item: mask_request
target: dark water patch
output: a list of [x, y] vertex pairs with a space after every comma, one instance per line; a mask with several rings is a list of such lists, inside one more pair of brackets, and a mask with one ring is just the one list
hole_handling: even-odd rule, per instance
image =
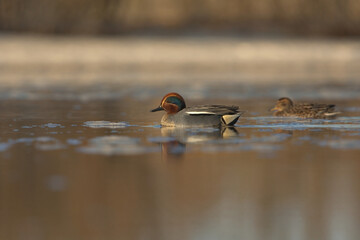
[[172, 137], [149, 137], [146, 139], [150, 142], [157, 143], [164, 143], [171, 142], [176, 140], [176, 138]]
[[155, 124], [157, 125], [146, 125], [140, 127], [154, 128], [161, 128], [163, 127], [159, 124]]
[[51, 175], [53, 176], [49, 176], [46, 180], [46, 184], [48, 189], [49, 190], [53, 192], [61, 192], [67, 189], [68, 187], [68, 179], [66, 176], [60, 175]]
[[283, 133], [278, 133], [276, 134], [272, 134], [268, 136], [256, 137], [252, 137], [251, 136], [250, 141], [255, 142], [280, 142], [284, 141], [293, 135], [289, 134]]
[[73, 106], [73, 109], [76, 110], [81, 110], [81, 105], [79, 104], [77, 104]]
[[212, 133], [220, 131], [220, 128], [208, 128], [204, 127], [206, 128], [185, 128], [186, 131], [192, 134], [205, 133]]
[[303, 136], [298, 138], [298, 140], [305, 141], [309, 141], [313, 138], [312, 137], [307, 135], [308, 136]]
[[344, 134], [347, 136], [360, 136], [360, 130], [359, 132], [354, 132]]
[[263, 136], [238, 137], [226, 138], [219, 138], [211, 141], [211, 143], [215, 143], [220, 145], [246, 143], [250, 144], [253, 143], [276, 143], [285, 141], [287, 139], [292, 136], [291, 134], [281, 133], [276, 133], [278, 134], [274, 134]]
[[321, 132], [322, 130], [323, 129], [314, 128], [313, 129], [309, 129], [309, 131], [316, 132]]
[[233, 152], [250, 151], [269, 152], [271, 152], [276, 151], [281, 149], [281, 146], [271, 144], [257, 143], [255, 143], [250, 144], [230, 145], [222, 146], [216, 145], [204, 146], [202, 147], [202, 151], [211, 153], [212, 152]]
[[345, 111], [350, 112], [360, 112], [360, 107], [356, 107], [352, 106], [353, 107], [347, 107], [343, 110]]
[[259, 132], [273, 132], [273, 129], [258, 129]]

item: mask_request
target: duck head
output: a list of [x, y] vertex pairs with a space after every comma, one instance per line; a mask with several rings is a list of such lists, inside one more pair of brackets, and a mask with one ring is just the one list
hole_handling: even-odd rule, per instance
[[293, 103], [291, 99], [286, 97], [285, 97], [278, 99], [278, 100], [274, 108], [271, 109], [271, 111], [281, 112], [282, 111], [286, 111], [290, 110], [293, 106]]
[[177, 113], [178, 112], [185, 108], [186, 108], [185, 102], [182, 96], [177, 93], [172, 92], [165, 95], [161, 101], [160, 106], [150, 111], [152, 112], [161, 111], [159, 110], [164, 110], [169, 114]]

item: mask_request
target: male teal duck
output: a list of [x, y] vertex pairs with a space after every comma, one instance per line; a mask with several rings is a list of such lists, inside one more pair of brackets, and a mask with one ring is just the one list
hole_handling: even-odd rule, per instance
[[238, 106], [210, 105], [202, 105], [187, 107], [184, 100], [182, 96], [177, 93], [172, 92], [165, 95], [161, 101], [160, 106], [150, 111], [155, 113], [156, 111], [165, 110], [165, 113], [161, 120], [161, 126], [182, 127], [210, 127], [231, 126], [235, 124], [243, 112], [239, 110]]
[[289, 117], [312, 118], [331, 118], [335, 117], [341, 112], [335, 112], [335, 105], [330, 104], [304, 103], [294, 104], [290, 98], [285, 97], [278, 99], [278, 100], [275, 106], [271, 111], [274, 111], [274, 116]]

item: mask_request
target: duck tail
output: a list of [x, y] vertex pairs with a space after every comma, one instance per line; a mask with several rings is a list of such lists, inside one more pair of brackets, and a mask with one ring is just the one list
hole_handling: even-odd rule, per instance
[[327, 113], [325, 113], [323, 114], [327, 117], [334, 117], [342, 113], [340, 112], [331, 112]]
[[235, 124], [241, 115], [242, 114], [235, 114], [231, 115], [223, 115], [221, 121], [222, 119], [223, 124], [229, 126], [231, 126]]

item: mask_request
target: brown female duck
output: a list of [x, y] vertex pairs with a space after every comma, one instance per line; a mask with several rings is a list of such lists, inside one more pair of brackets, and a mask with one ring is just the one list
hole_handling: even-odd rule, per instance
[[284, 97], [278, 100], [275, 106], [271, 111], [274, 111], [274, 116], [289, 117], [312, 118], [333, 118], [341, 112], [335, 112], [335, 105], [329, 104], [303, 103], [294, 104], [290, 98]]

